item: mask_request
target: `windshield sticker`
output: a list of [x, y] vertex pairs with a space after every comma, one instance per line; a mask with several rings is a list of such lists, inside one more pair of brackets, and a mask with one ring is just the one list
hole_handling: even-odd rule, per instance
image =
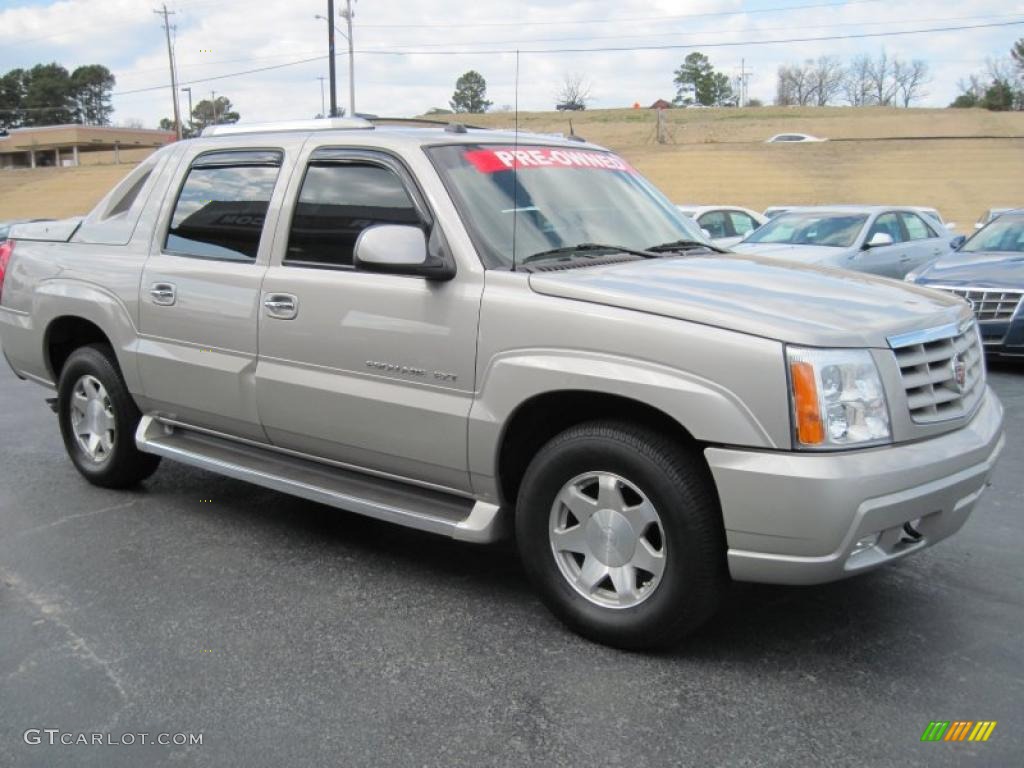
[[486, 149], [474, 150], [465, 153], [466, 158], [480, 173], [493, 173], [512, 169], [549, 168], [582, 168], [631, 172], [635, 172], [633, 168], [619, 156], [606, 152], [543, 148], [529, 148], [498, 147]]

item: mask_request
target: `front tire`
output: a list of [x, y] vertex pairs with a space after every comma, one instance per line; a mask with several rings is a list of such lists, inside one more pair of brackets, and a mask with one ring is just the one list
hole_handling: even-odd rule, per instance
[[61, 372], [58, 385], [58, 416], [66, 451], [78, 471], [92, 484], [110, 488], [125, 488], [133, 486], [152, 475], [159, 465], [160, 457], [138, 451], [134, 437], [141, 415], [123, 380], [110, 346], [96, 344], [78, 348], [68, 358]]
[[654, 430], [619, 422], [592, 422], [573, 427], [552, 439], [530, 463], [520, 488], [516, 511], [516, 535], [525, 570], [552, 612], [576, 632], [596, 642], [627, 649], [671, 647], [702, 624], [716, 611], [728, 582], [723, 528], [713, 481], [699, 451], [685, 449]]

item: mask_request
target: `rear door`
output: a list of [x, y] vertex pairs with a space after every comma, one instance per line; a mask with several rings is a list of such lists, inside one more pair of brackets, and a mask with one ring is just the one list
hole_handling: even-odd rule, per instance
[[464, 491], [468, 490], [467, 429], [474, 388], [476, 341], [483, 276], [461, 272], [445, 283], [412, 276], [361, 271], [353, 266], [353, 247], [361, 231], [378, 224], [403, 224], [422, 228], [435, 246], [444, 239], [409, 171], [391, 154], [367, 150], [323, 148], [312, 152], [301, 173], [296, 173], [288, 195], [287, 214], [282, 216], [275, 241], [275, 254], [263, 284], [256, 390], [260, 416], [269, 439], [277, 446], [343, 464]]
[[166, 199], [140, 285], [140, 336], [138, 362], [144, 396], [150, 409], [182, 422], [256, 440], [265, 440], [257, 413], [254, 386], [261, 284], [267, 265], [271, 239], [263, 237], [268, 214], [279, 207], [277, 186], [285, 154], [279, 150], [206, 151], [192, 159], [180, 188]]

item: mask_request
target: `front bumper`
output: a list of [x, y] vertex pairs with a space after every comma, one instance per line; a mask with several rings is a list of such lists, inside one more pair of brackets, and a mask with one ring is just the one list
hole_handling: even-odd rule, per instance
[[[837, 580], [878, 566], [934, 544], [956, 532], [963, 525], [985, 487], [1004, 442], [1002, 427], [1003, 408], [991, 390], [987, 388], [981, 405], [970, 423], [951, 433], [913, 443], [843, 453], [807, 454], [708, 448], [705, 453], [718, 489], [727, 537], [729, 570], [734, 580], [787, 584], [815, 584]], [[904, 524], [912, 521], [921, 538], [913, 540], [904, 533]], [[865, 546], [864, 540], [877, 534], [877, 543]]]

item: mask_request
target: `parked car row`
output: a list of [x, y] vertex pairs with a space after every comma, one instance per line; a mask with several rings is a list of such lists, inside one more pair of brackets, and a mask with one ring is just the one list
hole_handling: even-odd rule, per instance
[[810, 206], [769, 209], [763, 214], [735, 206], [680, 206], [679, 210], [697, 222], [705, 236], [715, 245], [739, 252], [867, 272], [900, 279], [910, 271], [952, 250], [958, 243], [952, 237], [937, 210], [914, 206], [856, 206], [852, 205]]

